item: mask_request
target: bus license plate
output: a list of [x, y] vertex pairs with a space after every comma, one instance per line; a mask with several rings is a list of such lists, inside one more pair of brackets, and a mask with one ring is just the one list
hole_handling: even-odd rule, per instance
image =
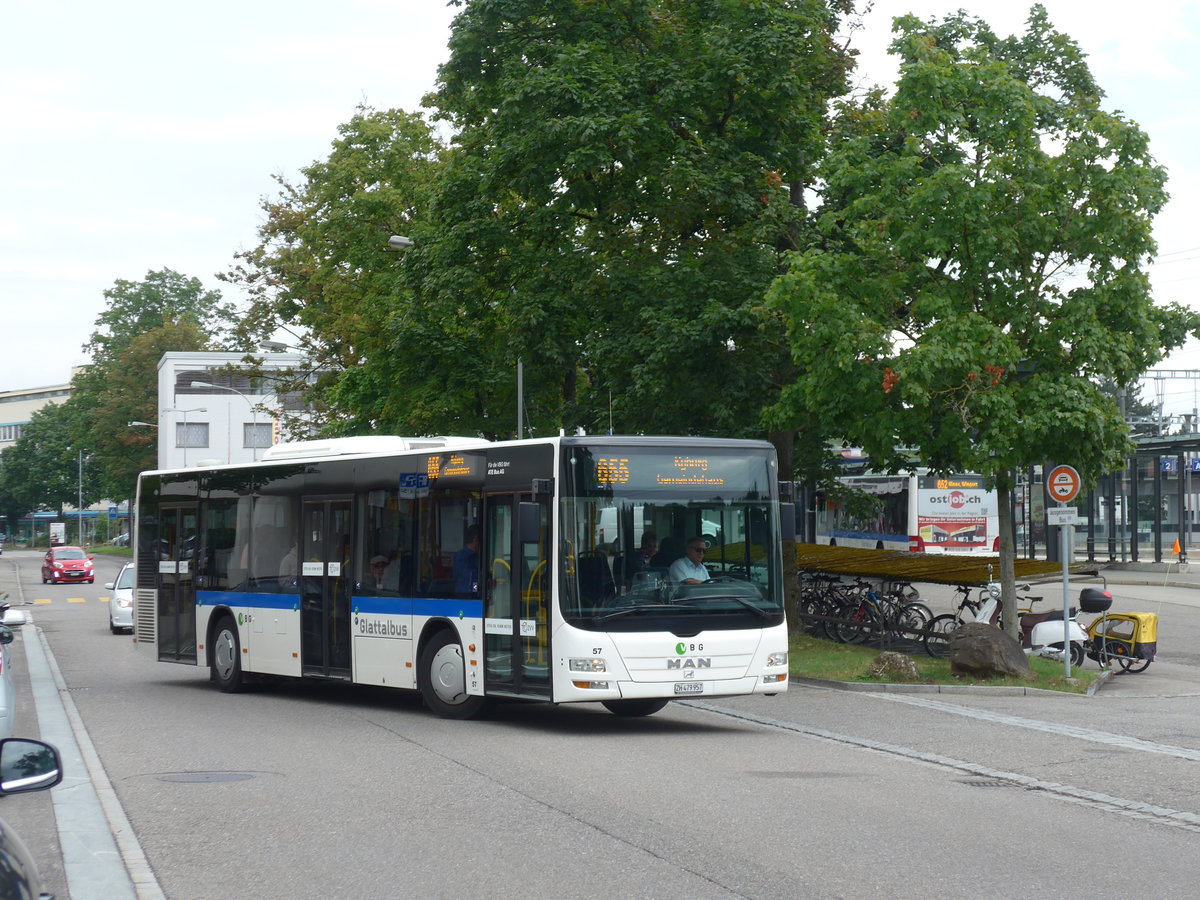
[[704, 682], [688, 681], [686, 682], [676, 682], [674, 686], [674, 693], [678, 695], [683, 694], [702, 694], [704, 690]]

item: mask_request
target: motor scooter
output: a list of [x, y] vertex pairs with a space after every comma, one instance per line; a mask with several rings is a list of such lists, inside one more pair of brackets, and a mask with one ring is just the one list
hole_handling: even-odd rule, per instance
[[[1018, 611], [1019, 641], [1026, 656], [1036, 655], [1044, 658], [1061, 661], [1063, 656], [1064, 621], [1062, 611], [1035, 612], [1031, 611]], [[1068, 612], [1067, 635], [1070, 644], [1071, 664], [1077, 667], [1082, 665], [1086, 657], [1085, 647], [1088, 640], [1087, 634], [1076, 620], [1077, 608], [1071, 607]], [[999, 625], [1001, 604], [1001, 585], [997, 582], [989, 582], [986, 588], [988, 596], [975, 616], [975, 621]], [[1031, 602], [1039, 601], [1041, 597], [1026, 597]]]

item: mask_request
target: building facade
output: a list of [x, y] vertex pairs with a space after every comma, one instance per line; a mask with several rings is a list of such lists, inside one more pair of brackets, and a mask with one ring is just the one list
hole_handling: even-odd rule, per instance
[[264, 449], [285, 439], [303, 439], [308, 432], [284, 434], [284, 420], [304, 419], [304, 401], [296, 394], [276, 393], [272, 373], [287, 374], [290, 383], [293, 373], [304, 369], [306, 357], [292, 352], [270, 352], [254, 358], [262, 363], [254, 367], [246, 363], [246, 354], [234, 352], [168, 352], [160, 359], [158, 370], [158, 421], [131, 426], [158, 428], [158, 468], [171, 469], [220, 464], [250, 462], [259, 458]]

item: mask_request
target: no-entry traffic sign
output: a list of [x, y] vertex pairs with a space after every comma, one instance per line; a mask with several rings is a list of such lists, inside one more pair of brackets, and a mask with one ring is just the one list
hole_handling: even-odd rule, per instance
[[1066, 465], [1060, 465], [1052, 469], [1047, 478], [1047, 490], [1051, 498], [1062, 503], [1070, 502], [1078, 495], [1081, 485], [1081, 479], [1079, 473], [1073, 467]]

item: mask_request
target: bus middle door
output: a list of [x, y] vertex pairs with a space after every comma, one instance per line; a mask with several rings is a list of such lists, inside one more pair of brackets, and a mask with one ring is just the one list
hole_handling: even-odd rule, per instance
[[350, 679], [351, 675], [350, 597], [352, 584], [351, 503], [349, 498], [306, 498], [302, 508], [302, 551], [299, 576], [301, 600], [301, 662], [303, 675]]

